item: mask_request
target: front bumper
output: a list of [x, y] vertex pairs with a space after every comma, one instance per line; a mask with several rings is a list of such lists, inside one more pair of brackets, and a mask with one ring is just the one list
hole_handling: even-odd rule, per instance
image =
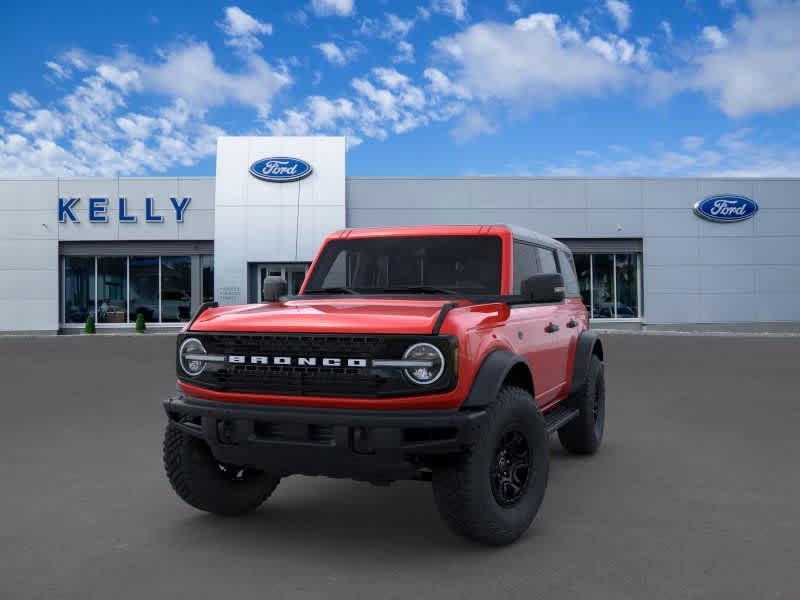
[[217, 402], [180, 395], [165, 400], [164, 407], [171, 424], [188, 434], [205, 440], [218, 462], [266, 469], [286, 475], [297, 474], [320, 475], [377, 481], [424, 477], [432, 456], [461, 452], [472, 443], [476, 431], [486, 417], [485, 411], [433, 410], [422, 411], [402, 410], [357, 410], [251, 405]]

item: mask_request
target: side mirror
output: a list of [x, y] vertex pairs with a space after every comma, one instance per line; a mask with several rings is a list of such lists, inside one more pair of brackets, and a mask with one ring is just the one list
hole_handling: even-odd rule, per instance
[[565, 297], [565, 292], [563, 276], [557, 273], [543, 273], [531, 276], [521, 282], [521, 295], [527, 298], [533, 303], [555, 303], [562, 302]]
[[286, 280], [278, 276], [265, 276], [262, 286], [262, 302], [275, 302], [282, 296], [287, 295], [288, 286]]

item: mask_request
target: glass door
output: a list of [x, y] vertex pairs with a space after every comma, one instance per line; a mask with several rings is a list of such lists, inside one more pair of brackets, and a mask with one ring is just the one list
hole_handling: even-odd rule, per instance
[[258, 301], [263, 302], [262, 290], [264, 281], [267, 276], [275, 276], [280, 277], [286, 281], [289, 295], [296, 295], [299, 291], [303, 282], [309, 265], [306, 263], [293, 263], [291, 264], [277, 264], [263, 265], [259, 266], [258, 287]]

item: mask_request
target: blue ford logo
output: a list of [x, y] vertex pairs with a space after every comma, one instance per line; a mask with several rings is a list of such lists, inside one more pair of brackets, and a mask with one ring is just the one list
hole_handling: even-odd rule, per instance
[[698, 202], [694, 205], [694, 212], [699, 216], [708, 220], [718, 222], [736, 222], [745, 220], [751, 217], [758, 211], [758, 204], [753, 200], [743, 196], [727, 195], [714, 195]]
[[310, 164], [300, 159], [288, 157], [269, 157], [254, 162], [250, 167], [249, 171], [255, 177], [266, 181], [277, 182], [288, 182], [300, 180], [310, 175], [313, 169]]

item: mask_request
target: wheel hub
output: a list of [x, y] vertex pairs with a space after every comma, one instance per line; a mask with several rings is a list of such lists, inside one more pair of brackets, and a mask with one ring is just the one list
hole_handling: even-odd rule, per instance
[[507, 431], [501, 438], [490, 471], [491, 487], [496, 500], [501, 506], [510, 506], [518, 502], [525, 493], [531, 477], [532, 468], [530, 458], [530, 451], [526, 437], [520, 432], [516, 430]]

